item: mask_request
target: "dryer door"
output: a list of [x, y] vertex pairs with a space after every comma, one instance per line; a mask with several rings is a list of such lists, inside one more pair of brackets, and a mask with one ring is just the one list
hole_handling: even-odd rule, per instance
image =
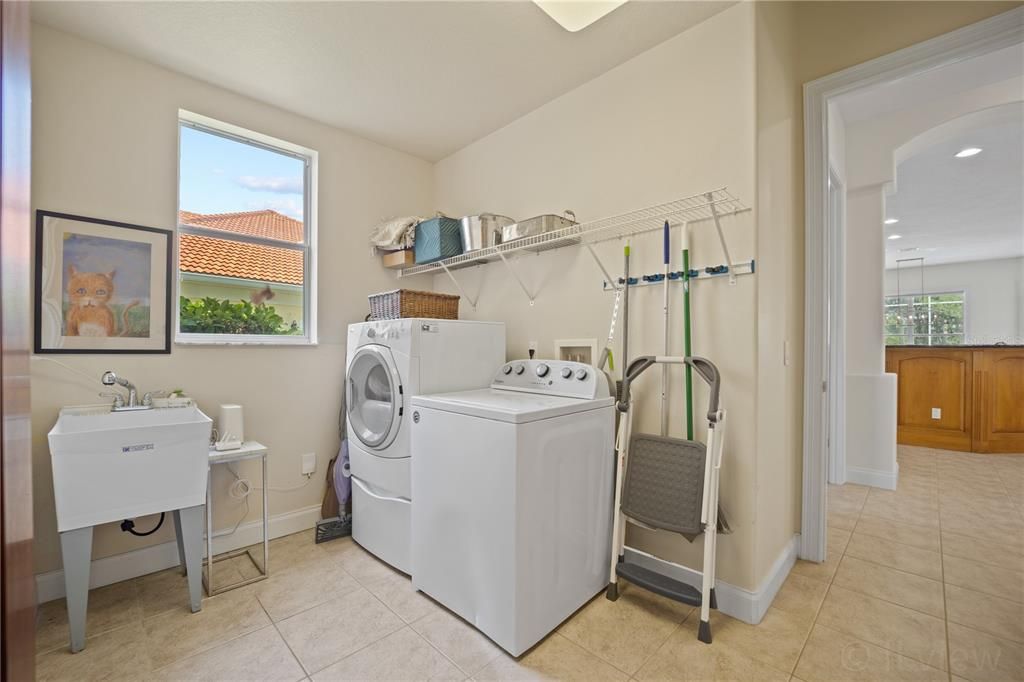
[[349, 430], [365, 446], [375, 451], [384, 449], [393, 441], [399, 430], [404, 409], [402, 388], [397, 369], [389, 349], [380, 345], [367, 345], [358, 349], [349, 366], [347, 380], [346, 398]]

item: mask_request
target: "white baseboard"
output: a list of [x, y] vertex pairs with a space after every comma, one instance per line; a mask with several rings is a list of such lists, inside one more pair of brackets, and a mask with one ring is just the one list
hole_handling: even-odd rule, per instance
[[[796, 561], [799, 536], [794, 535], [773, 563], [768, 576], [756, 591], [747, 590], [718, 580], [715, 587], [718, 610], [725, 614], [751, 624], [759, 623], [774, 599]], [[697, 588], [701, 587], [701, 572], [670, 562], [626, 546], [626, 560]]]
[[848, 466], [847, 469], [846, 482], [851, 483], [875, 487], [888, 490], [896, 490], [898, 477], [898, 467], [895, 472], [891, 472]]
[[[97, 588], [180, 565], [176, 542], [172, 541], [91, 561], [90, 588]], [[269, 535], [271, 539], [313, 528], [320, 516], [321, 505], [315, 505], [272, 516], [269, 520]], [[213, 543], [214, 553], [218, 554], [258, 543], [262, 541], [262, 522], [258, 520], [243, 524], [233, 533], [226, 531], [215, 531]], [[66, 596], [63, 569], [35, 575], [36, 583], [37, 603], [44, 603]]]

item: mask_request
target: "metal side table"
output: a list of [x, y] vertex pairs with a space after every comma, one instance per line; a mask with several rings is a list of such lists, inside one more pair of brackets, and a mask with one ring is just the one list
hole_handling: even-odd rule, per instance
[[[245, 441], [239, 449], [220, 451], [211, 448], [209, 455], [209, 465], [206, 506], [207, 538], [207, 556], [203, 581], [207, 594], [211, 596], [239, 587], [266, 579], [269, 574], [269, 540], [267, 476], [267, 448], [257, 441]], [[223, 464], [258, 458], [262, 462], [262, 516], [263, 536], [262, 567], [253, 555], [251, 548], [241, 548], [213, 558], [212, 470], [215, 464]], [[257, 571], [259, 575], [214, 588], [213, 577], [214, 564], [246, 555]]]

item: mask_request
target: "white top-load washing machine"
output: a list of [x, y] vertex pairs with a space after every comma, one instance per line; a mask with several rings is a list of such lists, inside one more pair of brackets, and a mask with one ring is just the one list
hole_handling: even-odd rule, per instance
[[540, 640], [608, 584], [614, 465], [614, 408], [606, 375], [587, 365], [572, 362], [522, 360], [500, 365], [490, 388], [439, 395], [423, 395], [412, 399], [413, 433], [413, 491], [416, 499], [413, 526], [412, 580], [414, 585], [474, 625], [512, 655], [519, 655]]
[[352, 479], [353, 539], [369, 551], [403, 572], [410, 573], [410, 503], [411, 499], [409, 398], [420, 393], [450, 391], [487, 386], [494, 368], [505, 361], [505, 323], [412, 318], [351, 324], [348, 331], [346, 391], [346, 406]]

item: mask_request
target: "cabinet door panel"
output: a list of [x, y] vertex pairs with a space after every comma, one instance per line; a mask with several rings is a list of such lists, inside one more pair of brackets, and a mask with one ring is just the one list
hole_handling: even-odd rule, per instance
[[987, 349], [974, 351], [975, 426], [974, 433], [974, 448], [979, 452], [1024, 453], [1024, 348], [1008, 348], [1004, 349]]
[[972, 375], [972, 355], [970, 351], [951, 348], [892, 348], [887, 350], [887, 371], [898, 374], [897, 419], [897, 441], [902, 444], [966, 451], [971, 450], [972, 412], [972, 393], [970, 384]]

